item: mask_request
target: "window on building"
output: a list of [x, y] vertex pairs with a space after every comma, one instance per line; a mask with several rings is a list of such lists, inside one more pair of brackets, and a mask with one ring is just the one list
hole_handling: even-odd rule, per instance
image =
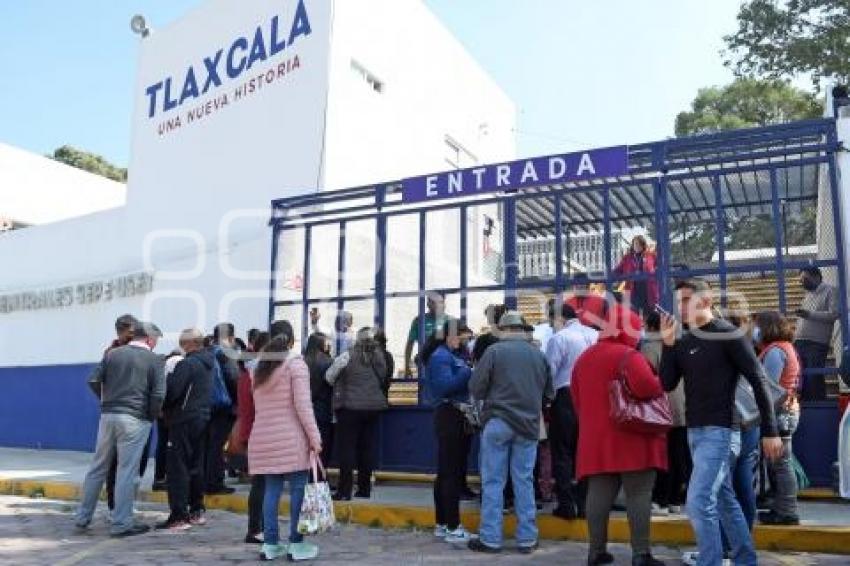
[[378, 93], [383, 93], [385, 87], [384, 82], [377, 78], [378, 77], [368, 70], [360, 63], [352, 59], [351, 62], [351, 70], [359, 77], [374, 91]]

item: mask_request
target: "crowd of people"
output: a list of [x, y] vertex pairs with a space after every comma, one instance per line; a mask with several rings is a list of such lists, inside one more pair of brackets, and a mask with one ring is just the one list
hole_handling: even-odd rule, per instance
[[[676, 317], [657, 306], [657, 289], [642, 287], [603, 296], [576, 289], [548, 302], [546, 323], [532, 328], [520, 314], [496, 303], [484, 310], [488, 325], [477, 334], [462, 321], [447, 314], [443, 295], [429, 294], [427, 313], [412, 322], [406, 346], [403, 374], [417, 367], [423, 396], [433, 408], [437, 474], [433, 488], [436, 537], [486, 554], [503, 551], [503, 510], [513, 508], [517, 517], [516, 544], [520, 553], [532, 554], [538, 545], [536, 516], [553, 481], [556, 518], [588, 520], [588, 565], [613, 562], [606, 548], [608, 517], [622, 488], [635, 566], [662, 564], [650, 552], [649, 529], [652, 515], [685, 511], [695, 531], [699, 550], [684, 557], [687, 563], [719, 565], [725, 555], [737, 564], [756, 564], [751, 532], [756, 518], [767, 524], [798, 524], [792, 436], [798, 424], [802, 369], [812, 356], [811, 343], [819, 331], [805, 326], [828, 324], [829, 293], [806, 282], [819, 275], [814, 267], [801, 273], [808, 303], [795, 337], [789, 320], [775, 311], [753, 317], [718, 317], [709, 285], [698, 278], [681, 281], [676, 286]], [[267, 333], [252, 329], [243, 343], [230, 323], [217, 324], [210, 336], [190, 327], [179, 335], [179, 349], [165, 356], [153, 353], [162, 332], [153, 324], [125, 315], [116, 320], [116, 336], [88, 381], [101, 406], [96, 449], [76, 517], [77, 528], [89, 529], [101, 488], [106, 482], [111, 535], [124, 538], [150, 530], [133, 519], [133, 500], [148, 459], [153, 423], [157, 425], [155, 488], [168, 492], [170, 515], [154, 528], [180, 532], [206, 523], [203, 496], [233, 492], [225, 483], [225, 468], [242, 458], [251, 479], [246, 543], [261, 545], [262, 558], [311, 559], [319, 553], [296, 529], [311, 460], [319, 457], [326, 467], [334, 453], [340, 470], [333, 499], [371, 498], [377, 421], [385, 409], [395, 369], [384, 332], [367, 326], [353, 332], [353, 317], [344, 311], [335, 318], [333, 335], [320, 331], [318, 311], [311, 311], [311, 333], [302, 352], [294, 351], [295, 333], [289, 321], [275, 321]], [[664, 431], [625, 427], [611, 418], [611, 387], [616, 381], [636, 400], [667, 399], [671, 417]], [[460, 501], [472, 494], [466, 480], [472, 438], [480, 433], [481, 521], [477, 536], [466, 530], [460, 520]], [[278, 504], [287, 483], [290, 497], [290, 533], [283, 544], [278, 527]], [[765, 474], [771, 487], [769, 509], [757, 516], [755, 477]], [[631, 290], [640, 296], [637, 306], [630, 301]]]

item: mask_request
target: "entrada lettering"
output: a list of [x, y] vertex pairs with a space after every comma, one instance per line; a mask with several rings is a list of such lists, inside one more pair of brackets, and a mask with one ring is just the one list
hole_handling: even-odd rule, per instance
[[483, 166], [403, 180], [403, 202], [408, 203], [454, 197], [471, 196], [478, 193], [511, 190], [535, 185], [564, 183], [603, 177], [614, 177], [628, 173], [628, 152], [626, 146], [619, 146], [492, 165]]
[[224, 79], [236, 79], [249, 70], [256, 64], [276, 56], [297, 41], [299, 37], [310, 35], [312, 31], [304, 0], [299, 0], [292, 22], [287, 33], [279, 16], [272, 17], [266, 26], [258, 26], [251, 37], [242, 36], [235, 39], [229, 47], [220, 49], [210, 56], [204, 58], [201, 65], [194, 65], [189, 67], [178, 84], [173, 77], [168, 77], [146, 88], [145, 92], [148, 98], [148, 117], [153, 118], [158, 111], [165, 113], [178, 107], [188, 100], [195, 99], [222, 85]]

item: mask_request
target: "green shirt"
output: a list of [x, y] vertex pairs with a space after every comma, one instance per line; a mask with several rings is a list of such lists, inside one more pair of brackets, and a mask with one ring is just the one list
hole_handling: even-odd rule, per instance
[[[450, 319], [449, 315], [443, 314], [435, 317], [433, 314], [425, 313], [424, 317], [425, 335], [426, 339], [433, 334], [436, 328], [442, 328], [446, 321]], [[409, 332], [408, 341], [411, 342], [418, 342], [419, 336], [419, 318], [418, 316], [413, 319]]]

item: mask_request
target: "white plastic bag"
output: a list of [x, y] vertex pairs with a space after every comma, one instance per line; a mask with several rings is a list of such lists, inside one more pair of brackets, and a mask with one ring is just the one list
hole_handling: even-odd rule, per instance
[[320, 482], [317, 468], [322, 470], [322, 476], [326, 477], [325, 471], [317, 455], [311, 452], [310, 456], [313, 482], [308, 482], [305, 487], [304, 497], [298, 523], [298, 531], [302, 534], [316, 534], [325, 532], [333, 528], [335, 524], [335, 513], [329, 484], [325, 481]]

